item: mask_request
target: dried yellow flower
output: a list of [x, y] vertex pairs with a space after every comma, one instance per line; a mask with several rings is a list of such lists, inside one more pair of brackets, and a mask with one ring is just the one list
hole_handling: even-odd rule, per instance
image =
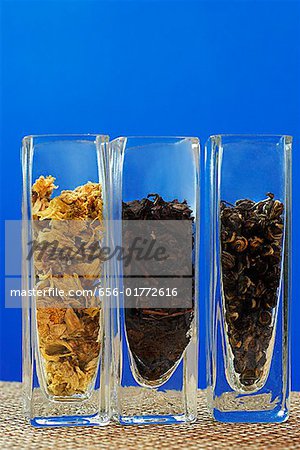
[[32, 187], [32, 209], [33, 219], [36, 219], [40, 213], [48, 207], [53, 190], [57, 188], [54, 184], [55, 178], [51, 176], [46, 176], [48, 177], [41, 176], [34, 184]]
[[[90, 182], [73, 190], [62, 191], [60, 195], [51, 198], [53, 191], [57, 188], [54, 184], [55, 178], [51, 176], [42, 176], [32, 185], [32, 215], [35, 220], [33, 230], [36, 243], [42, 247], [47, 244], [40, 256], [38, 248], [34, 250], [33, 256], [36, 279], [36, 289], [55, 289], [59, 292], [63, 292], [67, 295], [45, 295], [37, 298], [37, 318], [38, 338], [43, 372], [46, 383], [46, 389], [50, 394], [63, 397], [89, 393], [95, 379], [98, 366], [101, 347], [100, 336], [101, 310], [99, 298], [94, 295], [78, 295], [72, 296], [67, 293], [76, 292], [93, 291], [95, 279], [99, 279], [101, 268], [100, 257], [82, 262], [81, 253], [87, 252], [90, 245], [101, 239], [102, 227], [102, 193], [100, 184]], [[54, 250], [59, 255], [54, 264], [50, 256]], [[74, 255], [71, 260], [66, 253], [71, 251]]]
[[80, 186], [73, 190], [63, 190], [60, 195], [50, 199], [53, 190], [57, 188], [54, 184], [55, 178], [51, 176], [44, 177], [42, 176], [33, 184], [32, 191], [33, 215], [41, 220], [48, 219], [66, 220], [83, 219], [97, 219], [102, 222], [102, 194], [100, 184], [88, 182], [86, 185]]

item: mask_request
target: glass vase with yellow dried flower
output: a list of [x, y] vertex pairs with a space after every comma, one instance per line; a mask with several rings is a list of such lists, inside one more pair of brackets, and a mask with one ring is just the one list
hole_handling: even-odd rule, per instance
[[104, 343], [108, 338], [108, 323], [105, 319], [105, 306], [99, 293], [102, 285], [104, 259], [100, 248], [104, 237], [105, 199], [105, 176], [102, 161], [108, 139], [104, 136], [80, 136], [30, 136], [23, 139], [23, 177], [24, 187], [23, 210], [23, 287], [28, 294], [25, 298], [23, 306], [23, 376], [26, 413], [33, 425], [40, 426], [99, 425], [108, 423], [109, 418], [108, 407], [106, 348]]

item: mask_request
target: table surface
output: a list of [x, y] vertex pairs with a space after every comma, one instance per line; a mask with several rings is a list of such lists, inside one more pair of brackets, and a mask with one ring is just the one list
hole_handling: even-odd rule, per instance
[[113, 450], [134, 449], [139, 450], [172, 449], [177, 450], [212, 449], [216, 450], [231, 449], [300, 449], [300, 393], [292, 393], [292, 402], [291, 415], [288, 421], [282, 424], [224, 424], [213, 421], [210, 417], [207, 410], [204, 391], [199, 391], [198, 408], [198, 419], [196, 423], [188, 425], [170, 425], [164, 426], [158, 425], [137, 427], [133, 426], [122, 427], [116, 424], [112, 424], [105, 427], [77, 427], [65, 428], [37, 429], [30, 426], [23, 417], [21, 403], [22, 396], [20, 383], [14, 383], [0, 382], [0, 446], [1, 450], [45, 449], [66, 450], [106, 449]]

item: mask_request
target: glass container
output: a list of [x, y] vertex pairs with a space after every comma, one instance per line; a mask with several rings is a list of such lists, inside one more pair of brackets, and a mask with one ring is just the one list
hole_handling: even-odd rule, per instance
[[226, 422], [282, 422], [288, 418], [289, 410], [290, 375], [288, 314], [290, 291], [290, 270], [291, 252], [290, 248], [291, 206], [291, 160], [292, 140], [291, 136], [250, 136], [218, 135], [210, 138], [206, 146], [206, 168], [208, 187], [206, 194], [206, 216], [210, 218], [210, 228], [206, 227], [206, 255], [211, 276], [208, 311], [209, 330], [207, 359], [208, 363], [208, 388], [209, 406], [215, 419]]
[[117, 272], [113, 282], [119, 286], [119, 295], [112, 304], [112, 338], [114, 345], [113, 372], [115, 381], [113, 414], [121, 424], [141, 424], [190, 422], [196, 420], [198, 355], [197, 329], [198, 325], [198, 245], [199, 177], [199, 142], [197, 138], [122, 137], [110, 142], [112, 173], [116, 192], [112, 215], [115, 221], [114, 245], [122, 249], [121, 257], [117, 257], [114, 266]]
[[105, 263], [100, 248], [106, 232], [103, 225], [108, 213], [106, 177], [104, 163], [104, 158], [109, 137], [92, 135], [62, 135], [58, 136], [29, 136], [24, 138], [22, 144], [23, 194], [23, 265], [22, 273], [23, 287], [27, 294], [23, 299], [23, 379], [25, 412], [32, 425], [39, 427], [48, 426], [99, 425], [107, 424], [109, 420], [108, 381], [109, 353], [109, 315], [101, 293]]

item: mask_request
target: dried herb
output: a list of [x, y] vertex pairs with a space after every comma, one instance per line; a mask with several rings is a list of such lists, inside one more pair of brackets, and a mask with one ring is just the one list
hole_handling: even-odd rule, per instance
[[279, 201], [274, 199], [273, 193], [267, 193], [267, 199], [256, 203], [248, 199], [239, 200], [233, 205], [222, 200], [220, 207], [221, 229], [221, 257], [222, 279], [226, 316], [226, 325], [229, 343], [233, 354], [233, 364], [241, 384], [245, 386], [252, 386], [261, 380], [267, 360], [267, 353], [272, 335], [274, 314], [278, 301], [278, 290], [280, 282], [284, 223], [283, 218], [284, 205]]
[[[182, 299], [191, 294], [186, 292], [185, 287], [181, 289], [181, 298], [176, 297], [168, 298], [166, 307], [162, 308], [145, 307], [148, 301], [146, 297], [125, 298], [125, 307], [127, 302], [136, 307], [126, 307], [125, 312], [125, 321], [128, 343], [139, 378], [143, 382], [147, 384], [159, 384], [165, 380], [180, 360], [191, 338], [191, 326], [194, 316], [194, 266], [192, 266], [192, 308], [182, 308]], [[123, 220], [151, 221], [160, 220], [189, 220], [192, 226], [194, 220], [191, 210], [186, 201], [180, 202], [176, 199], [168, 202], [157, 194], [149, 194], [147, 198], [123, 203]], [[178, 232], [167, 222], [159, 230], [159, 235], [155, 237], [176, 246], [177, 250], [177, 257], [168, 262], [168, 268], [174, 277], [178, 277], [182, 270], [182, 266], [186, 257], [185, 242], [181, 243], [178, 238]], [[148, 272], [147, 264], [143, 265], [143, 261], [139, 261], [139, 273], [144, 275], [145, 282], [150, 279], [148, 286], [160, 288], [161, 280], [152, 276]], [[154, 236], [151, 227], [151, 223], [146, 226], [141, 222], [140, 233], [147, 241]], [[130, 235], [130, 226], [128, 229], [123, 221], [123, 242], [132, 242], [136, 236]], [[126, 277], [124, 283], [126, 289], [134, 264], [125, 270]], [[163, 263], [160, 274], [164, 274]], [[142, 301], [143, 307], [139, 307]]]
[[100, 347], [99, 336], [100, 308], [55, 308], [39, 307], [37, 310], [37, 320], [38, 326], [40, 351], [45, 362], [45, 371], [47, 375], [47, 388], [50, 393], [57, 396], [70, 396], [76, 394], [84, 394], [89, 390], [91, 383], [94, 378], [98, 364]]
[[[94, 296], [67, 296], [72, 291], [81, 291], [94, 288], [96, 278], [100, 276], [101, 262], [98, 258], [82, 263], [74, 261], [68, 266], [68, 259], [56, 258], [54, 262], [50, 257], [50, 251], [45, 251], [41, 259], [37, 257], [37, 251], [33, 251], [33, 257], [36, 279], [36, 288], [46, 292], [50, 288], [56, 288], [64, 293], [63, 297], [42, 296], [37, 298], [37, 313], [38, 340], [42, 362], [42, 369], [46, 382], [47, 391], [51, 394], [57, 396], [69, 396], [87, 394], [95, 378], [98, 365], [101, 345], [100, 338], [100, 322], [101, 310], [99, 298]], [[73, 190], [62, 191], [61, 194], [51, 199], [51, 195], [56, 187], [54, 183], [55, 179], [51, 176], [45, 177], [41, 176], [32, 187], [32, 211], [34, 222], [34, 238], [37, 243], [42, 242], [57, 243], [56, 255], [63, 254], [66, 245], [80, 255], [102, 229], [102, 210], [101, 185], [94, 183], [88, 183]]]

